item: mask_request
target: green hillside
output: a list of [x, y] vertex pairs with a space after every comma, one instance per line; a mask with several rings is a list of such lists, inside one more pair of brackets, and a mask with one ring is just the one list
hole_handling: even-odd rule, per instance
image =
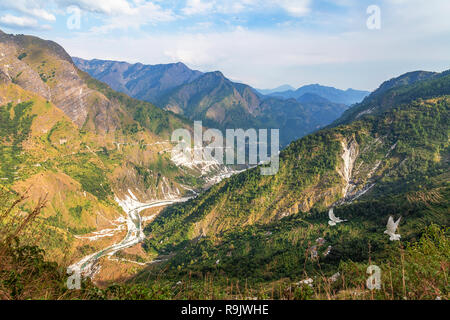
[[[373, 112], [348, 120], [342, 119], [343, 124], [320, 131], [292, 143], [280, 153], [280, 171], [275, 176], [261, 176], [256, 168], [232, 177], [216, 185], [204, 194], [184, 204], [167, 208], [147, 228], [146, 248], [170, 258], [163, 267], [169, 280], [194, 277], [200, 281], [208, 273], [221, 280], [248, 281], [254, 286], [271, 286], [280, 281], [291, 287], [293, 281], [311, 277], [326, 278], [339, 271], [356, 281], [349, 266], [363, 271], [359, 281], [365, 278], [363, 267], [370, 260], [386, 268], [391, 260], [401, 254], [401, 248], [418, 241], [431, 224], [445, 228], [449, 226], [449, 127], [450, 87], [446, 72], [435, 78], [389, 89], [383, 93], [378, 92], [348, 111], [349, 115], [358, 113], [370, 103]], [[401, 242], [391, 242], [384, 232], [389, 215], [402, 220], [400, 224]], [[333, 205], [336, 216], [349, 221], [333, 226], [328, 225], [328, 209]], [[438, 287], [442, 294], [448, 294], [443, 278]], [[155, 267], [142, 275], [140, 279], [160, 271]], [[448, 274], [448, 265], [439, 272], [439, 263], [435, 272]], [[449, 259], [447, 250], [438, 260]], [[312, 251], [317, 251], [317, 257], [311, 258]]]

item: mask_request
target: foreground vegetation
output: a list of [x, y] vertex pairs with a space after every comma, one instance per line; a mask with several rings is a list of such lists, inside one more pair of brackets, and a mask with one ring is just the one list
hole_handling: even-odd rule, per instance
[[[127, 283], [113, 284], [104, 289], [97, 288], [89, 281], [83, 281], [81, 290], [68, 290], [66, 284], [68, 276], [63, 267], [45, 260], [43, 251], [34, 245], [36, 234], [30, 234], [37, 217], [47, 202], [43, 198], [31, 213], [26, 214], [19, 209], [21, 202], [27, 198], [2, 189], [0, 193], [1, 202], [0, 249], [0, 299], [7, 299], [140, 299], [437, 299], [450, 299], [448, 282], [450, 254], [449, 230], [432, 224], [426, 228], [418, 241], [392, 245], [385, 257], [372, 260], [371, 264], [377, 264], [382, 270], [382, 285], [380, 290], [368, 291], [366, 285], [368, 263], [345, 259], [336, 264], [338, 272], [332, 276], [327, 275], [321, 259], [309, 261], [303, 265], [292, 266], [299, 271], [275, 281], [256, 281], [250, 274], [245, 278], [223, 272], [226, 267], [220, 266], [205, 268], [201, 266], [195, 269], [188, 267], [183, 270], [166, 268], [165, 275], [145, 273]], [[298, 281], [312, 279], [311, 283]], [[256, 263], [260, 262], [256, 254]]]

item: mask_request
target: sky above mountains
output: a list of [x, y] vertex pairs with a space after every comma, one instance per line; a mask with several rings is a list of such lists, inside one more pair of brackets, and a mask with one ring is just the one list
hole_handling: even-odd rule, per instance
[[310, 83], [318, 83], [344, 89], [351, 87], [356, 89], [373, 90], [384, 80], [412, 70], [442, 71], [450, 68], [450, 20], [448, 16], [450, 1], [444, 0], [255, 0], [151, 0], [1, 0], [0, 5], [0, 29], [10, 33], [26, 33], [57, 41], [73, 56], [155, 64], [182, 61], [191, 68], [206, 71], [220, 70], [232, 80], [244, 82], [258, 88], [272, 88], [284, 84], [289, 84], [295, 87]]

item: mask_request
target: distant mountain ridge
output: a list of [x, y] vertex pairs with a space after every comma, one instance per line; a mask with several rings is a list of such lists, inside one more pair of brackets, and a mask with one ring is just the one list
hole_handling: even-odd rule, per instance
[[191, 82], [201, 76], [203, 73], [189, 68], [181, 62], [168, 64], [146, 65], [139, 63], [132, 64], [125, 62], [93, 59], [89, 60], [73, 57], [72, 60], [80, 69], [88, 73], [93, 77], [108, 84], [113, 89], [129, 95], [137, 99], [154, 103], [162, 95], [176, 87]]
[[190, 69], [182, 63], [164, 65], [148, 66], [139, 63], [132, 65], [127, 63], [101, 60], [85, 60], [77, 58], [73, 58], [74, 63], [81, 69], [97, 79], [105, 82], [113, 88], [137, 99], [151, 102], [163, 109], [168, 110], [192, 120], [202, 120], [205, 126], [213, 127], [223, 130], [227, 128], [273, 128], [280, 129], [281, 146], [286, 146], [290, 142], [329, 124], [340, 116], [348, 107], [342, 103], [336, 103], [318, 94], [304, 92], [310, 94], [296, 100], [264, 95], [248, 85], [231, 81], [219, 71], [203, 73]]
[[280, 99], [276, 97], [264, 96], [248, 85], [233, 82], [227, 79], [221, 72], [217, 71], [204, 74], [195, 80], [170, 91], [155, 103], [159, 106], [193, 120], [203, 120], [205, 125], [223, 130], [229, 128], [269, 128], [280, 129], [281, 146], [285, 146], [292, 141], [316, 130], [330, 123], [341, 115], [348, 107], [343, 104], [336, 104], [318, 96], [300, 102], [294, 99]]
[[256, 89], [258, 92], [264, 95], [268, 95], [273, 93], [289, 91], [290, 90], [295, 90], [295, 88], [289, 85], [285, 84], [277, 87], [273, 89]]
[[364, 98], [371, 93], [367, 91], [356, 90], [352, 89], [343, 90], [337, 89], [333, 87], [324, 86], [317, 84], [313, 84], [307, 85], [301, 87], [296, 90], [291, 90], [280, 92], [274, 92], [269, 94], [275, 97], [287, 99], [290, 98], [299, 99], [303, 95], [307, 93], [315, 94], [335, 103], [339, 103], [343, 104], [350, 105], [361, 102]]

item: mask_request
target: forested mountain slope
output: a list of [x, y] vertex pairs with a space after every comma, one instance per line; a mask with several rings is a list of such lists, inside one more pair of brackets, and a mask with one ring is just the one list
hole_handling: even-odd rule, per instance
[[440, 73], [418, 71], [411, 72], [385, 82], [376, 90], [361, 102], [345, 112], [342, 117], [335, 121], [331, 126], [335, 126], [344, 123], [348, 123], [368, 114], [380, 114], [395, 106], [418, 99], [427, 99], [443, 95], [448, 94], [448, 88], [450, 81], [450, 70]]
[[[290, 144], [280, 155], [280, 170], [275, 176], [261, 176], [258, 167], [223, 181], [204, 194], [184, 204], [166, 209], [147, 229], [147, 248], [162, 255], [177, 254], [168, 262], [167, 275], [176, 279], [193, 272], [201, 274], [208, 272], [241, 280], [248, 279], [255, 281], [277, 281], [284, 277], [296, 279], [321, 270], [326, 273], [336, 272], [343, 261], [367, 262], [370, 256], [382, 263], [398, 245], [384, 233], [389, 216], [402, 217], [399, 230], [402, 242], [418, 240], [429, 224], [449, 227], [449, 127], [450, 87], [446, 71], [435, 78], [393, 88], [368, 98], [360, 105], [350, 109], [349, 114], [356, 114], [369, 100], [373, 112], [350, 120], [344, 119], [341, 124], [307, 136]], [[347, 221], [334, 226], [328, 225], [328, 210], [333, 206], [335, 215]]]

